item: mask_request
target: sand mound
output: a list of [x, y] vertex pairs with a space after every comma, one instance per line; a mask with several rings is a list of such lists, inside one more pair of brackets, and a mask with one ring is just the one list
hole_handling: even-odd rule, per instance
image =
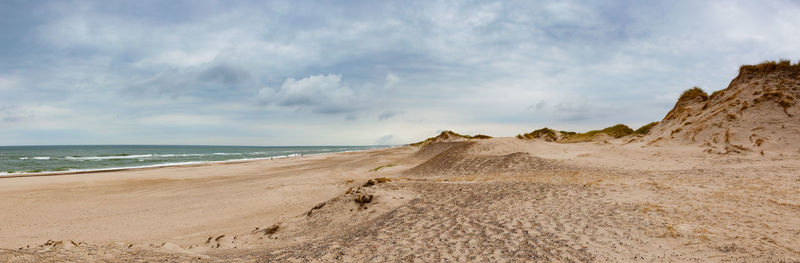
[[526, 152], [517, 152], [505, 154], [501, 153], [503, 149], [495, 149], [498, 145], [491, 143], [461, 142], [450, 146], [449, 148], [417, 166], [412, 168], [405, 173], [409, 175], [423, 175], [427, 176], [446, 175], [465, 175], [488, 174], [522, 173], [534, 171], [553, 171], [566, 169], [567, 165], [555, 160], [546, 159], [533, 156]]
[[342, 195], [319, 204], [311, 209], [296, 226], [288, 228], [296, 228], [302, 236], [304, 231], [310, 231], [314, 235], [319, 234], [313, 231], [334, 231], [346, 228], [356, 227], [402, 205], [415, 198], [416, 193], [400, 189], [396, 184], [385, 178], [377, 178], [374, 180], [370, 180], [360, 187], [354, 189], [352, 188]]
[[792, 65], [787, 61], [780, 62], [767, 62], [759, 65], [742, 67], [739, 74], [726, 89], [715, 92], [709, 96], [698, 88], [687, 90], [679, 99], [673, 108], [661, 122], [652, 127], [648, 135], [642, 139], [649, 145], [676, 144], [697, 144], [707, 152], [712, 153], [781, 152], [800, 152], [800, 107], [796, 101], [800, 96], [800, 65]]
[[472, 136], [459, 134], [449, 130], [442, 132], [438, 135], [419, 142], [410, 144], [412, 146], [422, 147], [432, 143], [441, 142], [457, 142], [469, 140], [474, 139], [489, 139], [493, 137], [481, 134]]
[[647, 125], [636, 131], [623, 124], [619, 124], [599, 130], [593, 130], [583, 133], [564, 131], [557, 131], [546, 127], [529, 133], [519, 134], [515, 137], [521, 139], [534, 140], [538, 140], [550, 142], [569, 143], [592, 142], [603, 142], [608, 140], [622, 138], [634, 134], [643, 134], [647, 132], [652, 124]]
[[536, 130], [529, 133], [522, 134], [518, 134], [516, 137], [519, 139], [534, 139], [552, 142], [558, 141], [564, 137], [563, 133], [546, 127], [541, 129]]
[[434, 142], [436, 143], [431, 143], [422, 147], [415, 153], [411, 157], [425, 160], [429, 159], [443, 152], [448, 150], [453, 147], [464, 144], [466, 142]]

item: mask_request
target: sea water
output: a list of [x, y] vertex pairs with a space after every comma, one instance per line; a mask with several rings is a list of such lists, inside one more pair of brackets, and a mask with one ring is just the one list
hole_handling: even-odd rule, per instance
[[72, 171], [87, 171], [126, 168], [149, 167], [255, 159], [269, 159], [293, 157], [312, 154], [365, 150], [379, 148], [387, 146], [280, 146], [276, 147], [266, 146], [187, 146], [165, 145], [88, 145], [84, 146], [0, 146], [0, 176], [33, 173]]

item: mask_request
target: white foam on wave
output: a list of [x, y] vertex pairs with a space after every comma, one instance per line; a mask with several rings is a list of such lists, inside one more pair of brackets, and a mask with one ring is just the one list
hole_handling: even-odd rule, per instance
[[[83, 172], [110, 171], [130, 169], [152, 168], [161, 167], [176, 166], [198, 164], [235, 162], [239, 161], [262, 160], [278, 159], [299, 157], [304, 155], [323, 154], [321, 153], [309, 153], [305, 154], [297, 153], [292, 153], [286, 155], [270, 156], [250, 158], [245, 158], [216, 161], [197, 161], [177, 162], [156, 164], [137, 166], [114, 167], [91, 169], [69, 169], [65, 171], [47, 171], [27, 173], [28, 172], [16, 172], [0, 171], [0, 176], [9, 175], [32, 174], [30, 175], [68, 172]], [[167, 157], [190, 156], [208, 156], [208, 154], [146, 154], [144, 155], [110, 156], [100, 156], [82, 157], [68, 156], [63, 159], [70, 160], [98, 160], [121, 159], [130, 159], [137, 158], [141, 161], [154, 157]], [[388, 147], [375, 146], [357, 150], [337, 151], [340, 152], [356, 152], [381, 148], [392, 148], [392, 146]], [[266, 154], [266, 152], [252, 152], [248, 154]], [[21, 160], [31, 159], [31, 157], [20, 157]], [[51, 157], [38, 157], [41, 158], [49, 158], [39, 160], [49, 160]], [[287, 153], [292, 151], [279, 151], [277, 152]]]
[[49, 160], [52, 158], [48, 156], [45, 157], [21, 157], [17, 159], [22, 160], [27, 160], [31, 159], [38, 160]]
[[[66, 156], [65, 159], [68, 160], [75, 160], [79, 161], [92, 160], [106, 160], [129, 159], [139, 159], [160, 158], [187, 157], [193, 157], [216, 156], [240, 156], [244, 154], [240, 153], [204, 153], [202, 154], [151, 154], [129, 155], [107, 156], [89, 156], [85, 157], [71, 156]], [[266, 154], [266, 152], [259, 152], [255, 153], [248, 153], [255, 155], [262, 154]]]
[[131, 155], [109, 156], [94, 156], [84, 157], [66, 156], [65, 159], [70, 160], [103, 160], [124, 159], [149, 158], [155, 156], [152, 154], [144, 154], [142, 155]]
[[[256, 160], [266, 160], [287, 158], [298, 157], [303, 155], [295, 152], [295, 154], [265, 157], [236, 159], [217, 161], [198, 161], [178, 162], [157, 164], [138, 166], [115, 167], [91, 169], [69, 169], [65, 171], [53, 171], [31, 172], [0, 172], [0, 176], [5, 175], [30, 175], [54, 173], [70, 172], [87, 172], [110, 171], [133, 169], [151, 168], [175, 166], [198, 164], [206, 164], [221, 163]], [[127, 156], [108, 156], [111, 157], [129, 157]], [[83, 158], [90, 158], [88, 157], [80, 157]]]

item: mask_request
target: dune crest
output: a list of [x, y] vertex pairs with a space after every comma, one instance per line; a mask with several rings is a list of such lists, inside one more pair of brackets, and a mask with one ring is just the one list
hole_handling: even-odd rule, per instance
[[727, 88], [708, 95], [698, 88], [689, 89], [679, 98], [674, 107], [661, 122], [652, 127], [649, 133], [641, 139], [649, 145], [686, 144], [701, 146], [705, 152], [725, 154], [732, 153], [750, 153], [793, 152], [800, 150], [800, 108], [796, 100], [800, 97], [800, 64], [791, 65], [789, 61], [781, 61], [741, 67], [739, 75], [733, 79]]

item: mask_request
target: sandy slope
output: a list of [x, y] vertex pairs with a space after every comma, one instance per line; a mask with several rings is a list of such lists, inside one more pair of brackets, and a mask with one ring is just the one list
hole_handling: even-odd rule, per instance
[[[767, 156], [756, 154], [717, 155], [704, 153], [700, 147], [646, 147], [642, 142], [626, 143], [626, 139], [597, 143], [563, 144], [505, 138], [428, 145], [421, 150], [411, 147], [301, 157], [293, 159], [46, 177], [0, 179], [0, 219], [1, 245], [0, 261], [218, 261], [227, 262], [250, 261], [482, 261], [686, 261], [797, 262], [800, 257], [800, 156], [795, 153]], [[389, 177], [393, 181], [362, 187], [368, 178]], [[371, 195], [371, 202], [359, 205], [354, 199]], [[390, 163], [398, 166], [370, 170]]]
[[287, 159], [135, 170], [118, 172], [22, 178], [0, 178], [0, 208], [4, 211], [0, 215], [0, 246], [7, 248], [43, 243], [48, 240], [72, 239], [94, 244], [115, 241], [142, 243], [159, 243], [163, 242], [186, 243], [202, 240], [213, 234], [248, 231], [255, 227], [274, 223], [301, 213], [322, 200], [333, 198], [348, 189], [347, 180], [361, 180], [362, 172], [372, 168], [383, 159], [409, 151], [409, 149], [391, 149], [377, 152], [326, 154]]

